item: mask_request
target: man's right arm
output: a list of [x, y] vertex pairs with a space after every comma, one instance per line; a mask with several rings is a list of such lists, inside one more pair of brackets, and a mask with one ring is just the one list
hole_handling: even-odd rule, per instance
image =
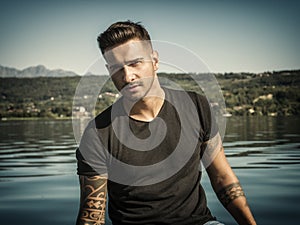
[[107, 184], [107, 177], [103, 176], [87, 176], [79, 175], [81, 195], [80, 198], [80, 207], [77, 219], [76, 225], [86, 225], [97, 224], [101, 225], [101, 224], [105, 225], [105, 210], [106, 206]]

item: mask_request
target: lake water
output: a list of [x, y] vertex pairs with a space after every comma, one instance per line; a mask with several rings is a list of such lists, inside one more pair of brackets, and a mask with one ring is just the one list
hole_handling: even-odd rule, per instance
[[[14, 225], [48, 225], [59, 224], [68, 225], [75, 224], [79, 201], [79, 188], [76, 170], [75, 149], [77, 145], [74, 138], [71, 121], [64, 120], [0, 121], [0, 191], [1, 195], [0, 202], [0, 223]], [[300, 216], [300, 119], [295, 117], [282, 117], [278, 118], [264, 117], [237, 117], [228, 119], [226, 134], [224, 141], [225, 151], [232, 166], [240, 180], [248, 197], [248, 201], [259, 224], [266, 225], [299, 224]], [[230, 216], [217, 200], [209, 184], [207, 175], [204, 173], [203, 184], [206, 190], [210, 209], [216, 217], [227, 225], [235, 224]]]

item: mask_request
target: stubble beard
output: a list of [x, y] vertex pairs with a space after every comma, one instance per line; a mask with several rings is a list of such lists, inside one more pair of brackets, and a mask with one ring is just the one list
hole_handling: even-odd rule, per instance
[[[143, 78], [142, 80], [129, 83], [125, 85], [124, 86], [120, 92], [121, 92], [124, 97], [126, 101], [131, 102], [129, 103], [134, 104], [144, 99], [148, 95], [151, 90], [151, 89], [153, 86], [155, 77], [150, 77], [148, 78]], [[136, 90], [138, 91], [134, 93], [130, 93], [129, 88], [136, 85], [137, 85], [137, 89], [142, 89], [140, 90]]]

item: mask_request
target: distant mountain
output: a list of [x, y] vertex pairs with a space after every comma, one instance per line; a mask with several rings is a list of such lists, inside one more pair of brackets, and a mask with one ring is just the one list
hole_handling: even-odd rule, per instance
[[0, 77], [14, 77], [19, 78], [38, 77], [62, 77], [79, 76], [79, 75], [73, 72], [60, 69], [52, 70], [47, 69], [45, 66], [41, 65], [26, 68], [22, 70], [14, 69], [16, 68], [5, 67], [0, 65]]

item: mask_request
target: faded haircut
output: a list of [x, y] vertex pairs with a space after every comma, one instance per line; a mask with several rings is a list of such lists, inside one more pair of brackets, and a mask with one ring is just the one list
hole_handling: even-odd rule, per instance
[[106, 30], [98, 36], [97, 41], [102, 54], [104, 54], [106, 50], [112, 49], [112, 48], [124, 43], [132, 39], [138, 39], [142, 41], [149, 41], [149, 42], [151, 46], [151, 41], [150, 36], [148, 32], [140, 23], [140, 22], [135, 23], [129, 20], [127, 21], [123, 21], [117, 22], [113, 24]]

